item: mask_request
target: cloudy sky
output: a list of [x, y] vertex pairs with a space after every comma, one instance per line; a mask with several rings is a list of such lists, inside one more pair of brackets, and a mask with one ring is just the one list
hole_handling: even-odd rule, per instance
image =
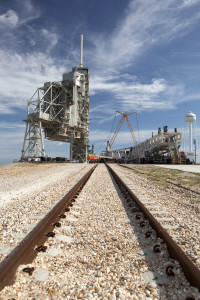
[[[129, 117], [138, 142], [150, 137], [152, 132], [156, 133], [158, 127], [168, 126], [171, 131], [175, 127], [184, 132], [184, 115], [190, 110], [197, 115], [197, 128], [199, 127], [200, 95], [200, 0], [100, 0], [9, 0], [5, 1], [0, 0], [0, 164], [12, 162], [13, 158], [20, 158], [23, 141], [25, 126], [22, 120], [26, 118], [26, 109], [27, 103], [37, 88], [47, 81], [61, 81], [63, 72], [70, 71], [72, 67], [79, 65], [80, 34], [84, 34], [84, 53], [83, 64], [90, 69], [90, 144], [94, 144], [96, 152], [105, 149], [105, 142], [109, 136], [112, 128], [114, 130], [121, 117], [117, 115], [113, 125], [116, 110], [127, 113], [138, 112]], [[46, 153], [52, 156], [69, 156], [69, 144], [45, 141], [45, 147]], [[128, 128], [124, 124], [113, 148], [127, 146], [133, 144]]]

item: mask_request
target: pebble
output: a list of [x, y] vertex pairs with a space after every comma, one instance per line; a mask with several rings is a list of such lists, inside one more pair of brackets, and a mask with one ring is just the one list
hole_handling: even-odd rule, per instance
[[[193, 295], [198, 299], [198, 291], [189, 285], [182, 272], [166, 285], [160, 286], [155, 280], [148, 286], [141, 275], [148, 270], [152, 272], [156, 270], [162, 274], [164, 264], [173, 263], [178, 269], [178, 264], [167, 257], [158, 255], [156, 260], [146, 261], [143, 250], [153, 246], [154, 241], [139, 240], [136, 244], [132, 239], [136, 235], [141, 235], [140, 231], [134, 231], [134, 217], [132, 223], [127, 222], [127, 210], [121, 193], [114, 188], [113, 182], [104, 164], [99, 164], [84, 187], [81, 193], [77, 198], [75, 203], [80, 207], [81, 214], [77, 216], [76, 222], [69, 222], [73, 215], [73, 206], [67, 215], [68, 219], [62, 219], [61, 223], [65, 226], [70, 226], [75, 230], [67, 231], [67, 236], [74, 237], [69, 244], [64, 241], [59, 241], [53, 238], [47, 240], [45, 244], [48, 249], [62, 248], [62, 253], [55, 257], [50, 257], [40, 252], [30, 266], [48, 271], [48, 278], [44, 281], [36, 282], [33, 276], [26, 276], [22, 271], [25, 266], [20, 266], [17, 271], [15, 285], [4, 288], [0, 293], [0, 298], [9, 299], [20, 297], [24, 299], [118, 299], [126, 300], [137, 299], [184, 299], [187, 293]], [[58, 198], [58, 193], [62, 194], [64, 189], [70, 188], [66, 183], [58, 181], [53, 190], [44, 191], [44, 195], [37, 195], [36, 204], [31, 197], [27, 201], [27, 210], [23, 210], [23, 201], [18, 213], [26, 224], [26, 214], [28, 215], [30, 209], [38, 208], [40, 202], [42, 211]], [[88, 165], [79, 175], [83, 175], [92, 165]], [[56, 233], [64, 234], [62, 228], [56, 228]], [[8, 230], [13, 231], [15, 227], [11, 224]], [[135, 183], [139, 182], [136, 177], [131, 179]], [[84, 165], [79, 165], [80, 170]], [[5, 217], [4, 223], [8, 221]], [[82, 197], [83, 193], [87, 197]], [[19, 214], [21, 209], [23, 213]]]

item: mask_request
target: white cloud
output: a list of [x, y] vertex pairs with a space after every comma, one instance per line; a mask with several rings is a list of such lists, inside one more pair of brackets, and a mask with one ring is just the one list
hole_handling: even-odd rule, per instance
[[95, 141], [102, 141], [106, 140], [106, 137], [108, 137], [110, 133], [108, 131], [96, 130], [90, 130], [90, 140]]
[[114, 114], [113, 110], [111, 116], [107, 117], [104, 116], [106, 115], [101, 115], [100, 117], [100, 115], [97, 117], [93, 119], [99, 119], [99, 120], [94, 122], [97, 124], [103, 124], [108, 121], [113, 120], [113, 112]]
[[41, 33], [36, 32], [36, 27], [34, 23], [30, 24], [28, 23], [32, 20], [39, 18], [41, 13], [37, 6], [33, 6], [31, 0], [21, 1], [23, 0], [15, 0], [12, 6], [12, 8], [3, 14], [0, 15], [0, 33], [1, 37], [0, 42], [0, 48], [3, 49], [15, 51], [19, 52], [20, 50], [23, 52], [28, 50], [27, 46], [31, 45], [32, 47], [36, 45], [39, 40], [38, 46], [39, 44], [41, 50]]
[[[128, 74], [119, 75], [126, 67], [130, 66], [134, 67], [134, 61], [152, 46], [163, 42], [167, 42], [186, 32], [191, 25], [198, 21], [200, 17], [198, 11], [191, 13], [185, 18], [181, 18], [180, 14], [183, 9], [180, 4], [186, 3], [191, 4], [198, 1], [193, 0], [177, 1], [173, 0], [163, 1], [152, 0], [151, 3], [145, 0], [135, 0], [130, 2], [120, 21], [116, 26], [114, 31], [110, 34], [104, 35], [89, 35], [95, 47], [90, 51], [86, 51], [88, 65], [91, 66], [91, 78], [90, 82], [91, 92], [91, 96], [99, 92], [109, 92], [116, 98], [116, 104], [125, 111], [128, 107], [139, 110], [146, 109], [157, 109], [174, 108], [177, 102], [181, 102], [180, 98], [183, 94], [184, 90], [184, 86], [177, 86], [172, 83], [167, 82], [164, 78], [155, 78], [148, 82], [139, 82], [137, 78]], [[44, 53], [19, 54], [13, 51], [8, 52], [0, 50], [0, 62], [1, 66], [0, 75], [0, 104], [1, 110], [7, 113], [12, 113], [14, 107], [18, 107], [23, 108], [26, 102], [33, 93], [37, 86], [41, 86], [43, 82], [53, 80], [53, 81], [60, 80], [64, 70], [63, 63], [52, 59], [48, 53], [58, 43], [59, 37], [56, 33], [44, 28], [38, 34], [43, 37], [48, 45]], [[20, 22], [14, 18], [16, 12], [12, 11], [0, 16], [4, 22], [7, 18], [11, 24], [23, 24], [33, 18], [37, 18], [40, 14], [39, 10], [33, 6], [30, 0], [24, 1], [24, 7], [22, 7], [22, 0], [17, 1], [21, 5]], [[36, 33], [33, 28], [26, 26], [31, 33], [29, 39], [29, 43], [34, 46], [40, 43], [36, 37]], [[108, 98], [105, 112], [113, 113], [113, 103], [110, 103]], [[71, 70], [72, 63], [69, 64]]]
[[188, 14], [183, 16], [183, 4], [189, 6], [196, 4], [200, 1], [194, 0], [180, 0], [178, 1], [174, 0], [160, 1], [154, 0], [150, 1], [142, 0], [131, 0], [121, 19], [117, 24], [114, 31], [109, 34], [89, 35], [94, 46], [91, 53], [87, 51], [87, 55], [93, 66], [91, 69], [91, 95], [101, 92], [106, 92], [111, 93], [117, 100], [117, 104], [121, 106], [125, 111], [127, 108], [140, 110], [159, 109], [172, 109], [176, 107], [176, 103], [182, 102], [185, 87], [182, 85], [178, 85], [168, 82], [163, 78], [155, 78], [148, 82], [139, 82], [136, 77], [131, 77], [126, 74], [123, 77], [118, 75], [131, 66], [134, 71], [134, 65], [137, 58], [147, 52], [150, 47], [164, 43], [168, 43], [180, 36], [187, 34], [194, 24], [199, 22], [200, 16], [199, 10], [192, 11], [188, 11]]
[[13, 10], [8, 10], [7, 12], [1, 15], [0, 16], [0, 24], [10, 27], [15, 27], [17, 26], [19, 22], [19, 18], [17, 13]]
[[1, 154], [0, 159], [0, 163], [11, 162], [15, 158], [19, 159], [21, 155], [21, 153], [23, 141], [25, 130], [25, 122], [24, 124], [5, 122], [0, 122], [0, 152]]
[[16, 11], [12, 9], [9, 10], [3, 14], [0, 15], [0, 24], [9, 27], [9, 29], [11, 29], [21, 25], [29, 22], [30, 20], [38, 18], [40, 15], [40, 10], [35, 6], [33, 6], [31, 0], [22, 1], [20, 0], [16, 0], [17, 4], [18, 11]]
[[[0, 51], [0, 63], [1, 67], [0, 72], [0, 107], [4, 112], [11, 113], [15, 107], [24, 108], [26, 107], [28, 101], [31, 97], [35, 91], [38, 86], [42, 86], [44, 82], [49, 81], [58, 81], [62, 80], [62, 74], [66, 69], [63, 64], [59, 65], [51, 58], [48, 55], [40, 53], [26, 54], [21, 55], [14, 53], [9, 53], [4, 51]], [[66, 67], [68, 64], [66, 61]]]
[[186, 8], [200, 3], [200, 0], [185, 0], [182, 5], [182, 7]]
[[[120, 93], [119, 98], [123, 97], [127, 99], [127, 94], [145, 94], [156, 95], [163, 92], [169, 88], [168, 84], [167, 83], [164, 79], [153, 79], [151, 83], [149, 84], [143, 84], [135, 80], [127, 81], [126, 80], [116, 81], [110, 82], [111, 77], [100, 77], [94, 76], [91, 80], [91, 94], [92, 94], [99, 90], [103, 91], [104, 90], [110, 90], [111, 92], [115, 92], [116, 94]], [[115, 77], [113, 77], [114, 81]]]
[[101, 105], [100, 103], [98, 106], [98, 104], [93, 108], [90, 109], [90, 113], [91, 113], [96, 116], [94, 117], [96, 118], [99, 118], [99, 116], [97, 117], [96, 114], [97, 113], [101, 113], [105, 116], [106, 115], [111, 115], [109, 114], [113, 115], [114, 109], [115, 111], [114, 107], [112, 107], [111, 103], [108, 102], [110, 101], [105, 101], [107, 102], [106, 104], [103, 100]]
[[14, 114], [16, 113], [15, 109], [14, 109], [10, 107], [8, 107], [7, 102], [8, 101], [2, 101], [2, 103], [0, 103], [0, 114], [4, 114], [2, 115], [9, 114]]
[[50, 31], [46, 29], [42, 29], [41, 31], [42, 35], [47, 41], [48, 45], [47, 47], [48, 51], [50, 50], [57, 44], [58, 40], [58, 35], [56, 33], [50, 32]]
[[21, 129], [25, 130], [25, 123], [9, 123], [11, 122], [0, 121], [0, 130], [8, 129], [17, 130]]
[[23, 0], [16, 0], [17, 4], [18, 4], [17, 6], [19, 9], [19, 13], [18, 11], [20, 18], [20, 25], [27, 23], [31, 20], [39, 18], [41, 14], [40, 10], [37, 6], [33, 5], [31, 0], [21, 1]]
[[[99, 76], [95, 76], [91, 78], [91, 95], [95, 94], [101, 91], [106, 91], [114, 95], [117, 100], [117, 105], [121, 107], [124, 110], [130, 109], [143, 110], [151, 109], [162, 110], [166, 108], [170, 109], [175, 108], [175, 104], [174, 99], [183, 94], [184, 88], [183, 86], [172, 85], [168, 84], [166, 80], [162, 78], [158, 79], [154, 79], [149, 83], [144, 83], [138, 82], [135, 77], [131, 77], [129, 76], [126, 81], [126, 76], [121, 76], [120, 82], [116, 76]], [[105, 105], [109, 105], [109, 99]], [[107, 108], [103, 110], [107, 113]], [[109, 112], [113, 113], [113, 110]]]
[[[118, 134], [114, 144], [113, 143], [113, 147], [115, 147], [115, 145], [124, 145], [129, 143], [129, 147], [130, 146], [133, 144], [133, 140], [130, 131], [120, 131]], [[93, 141], [107, 141], [108, 138], [110, 134], [110, 131], [95, 130], [91, 130], [90, 133], [90, 140]], [[141, 130], [140, 133], [140, 137], [141, 141], [142, 141], [151, 137], [153, 131], [155, 135], [156, 133], [155, 129], [149, 129], [147, 130]], [[135, 132], [136, 139], [139, 140], [137, 130], [133, 131]], [[112, 132], [112, 134], [111, 137], [113, 134]]]
[[110, 34], [102, 35], [90, 35], [91, 41], [97, 50], [92, 49], [92, 57], [94, 65], [99, 69], [104, 70], [104, 74], [106, 74], [108, 70], [115, 72], [123, 69], [134, 64], [135, 59], [148, 50], [152, 46], [162, 43], [167, 43], [181, 35], [186, 34], [193, 24], [199, 21], [200, 17], [200, 11], [188, 12], [187, 16], [182, 17], [182, 1], [173, 0], [161, 1], [154, 0], [150, 1], [142, 0], [131, 0], [120, 22], [116, 25], [115, 30]]

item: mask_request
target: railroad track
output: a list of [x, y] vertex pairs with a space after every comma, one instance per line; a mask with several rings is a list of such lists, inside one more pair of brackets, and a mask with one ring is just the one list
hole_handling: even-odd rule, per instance
[[[110, 171], [118, 185], [120, 189], [125, 197], [126, 201], [134, 214], [135, 218], [139, 220], [139, 226], [143, 228], [145, 237], [150, 239], [153, 234], [153, 229], [156, 233], [156, 236], [161, 238], [167, 246], [167, 250], [168, 250], [170, 257], [175, 259], [179, 262], [182, 269], [187, 279], [191, 285], [197, 287], [200, 291], [200, 271], [182, 250], [176, 243], [173, 239], [167, 232], [150, 212], [148, 208], [147, 208], [151, 201], [145, 201], [145, 206], [134, 193], [134, 192], [131, 190], [135, 188], [130, 188], [111, 167], [107, 165]], [[159, 253], [161, 252], [161, 246], [160, 242], [155, 242], [153, 249], [154, 252]], [[173, 271], [173, 265], [169, 265], [166, 269], [167, 276], [173, 276], [175, 275]]]
[[[179, 184], [177, 184], [171, 181], [167, 180], [165, 181], [170, 184], [180, 188], [182, 189], [198, 195], [200, 195], [200, 192], [198, 192], [183, 186]], [[130, 167], [119, 164], [121, 167], [134, 171], [134, 169]]]
[[[34, 259], [37, 255], [38, 252], [46, 252], [46, 246], [44, 244], [48, 238], [56, 236], [53, 231], [55, 227], [61, 227], [60, 219], [61, 220], [66, 218], [66, 212], [70, 211], [70, 207], [73, 206], [73, 203], [80, 192], [96, 167], [95, 166], [87, 172], [78, 182], [49, 212], [33, 229], [20, 243], [0, 264], [0, 290], [14, 282], [15, 274], [18, 267], [23, 264], [30, 264]], [[31, 275], [35, 269], [28, 267], [23, 269], [23, 271]]]
[[[160, 224], [158, 220], [151, 213], [154, 208], [146, 196], [143, 202], [134, 192], [136, 189], [133, 183], [129, 182], [111, 165], [107, 165], [108, 171], [100, 164], [93, 174], [93, 178], [89, 179], [96, 166], [90, 170], [48, 214], [0, 265], [0, 289], [14, 282], [16, 270], [20, 269], [20, 278], [14, 289], [23, 281], [27, 289], [27, 282], [32, 282], [30, 278], [34, 275], [35, 270], [31, 263], [39, 253], [40, 261], [45, 262], [44, 254], [52, 244], [46, 241], [53, 241], [67, 219], [73, 205], [85, 190], [85, 197], [91, 200], [90, 206], [84, 210], [89, 214], [80, 229], [74, 235], [78, 237], [78, 241], [73, 246], [78, 253], [72, 260], [67, 260], [68, 254], [63, 254], [63, 259], [67, 261], [62, 265], [68, 268], [74, 264], [75, 278], [80, 271], [80, 278], [84, 277], [81, 267], [86, 265], [87, 276], [91, 271], [91, 282], [96, 278], [101, 280], [98, 269], [106, 268], [104, 275], [111, 285], [123, 286], [127, 284], [127, 294], [121, 299], [145, 299], [142, 294], [138, 298], [134, 298], [134, 282], [138, 281], [139, 285], [141, 281], [155, 283], [153, 289], [166, 288], [170, 296], [171, 291], [184, 283], [186, 286], [184, 294], [181, 298], [162, 298], [166, 299], [185, 299], [189, 300], [196, 299], [197, 291], [189, 286], [194, 286], [200, 290], [200, 271], [183, 252]], [[75, 283], [83, 287], [71, 297], [77, 300], [79, 296], [85, 299], [101, 299], [101, 291], [106, 289], [105, 285], [100, 285], [100, 292], [96, 286], [98, 281], [94, 281], [94, 294], [84, 294], [83, 288], [84, 284]], [[149, 267], [150, 272], [141, 271], [141, 279], [134, 275], [126, 277], [127, 270], [132, 271], [133, 265], [137, 275], [140, 268]], [[49, 282], [46, 289], [52, 297], [61, 297], [58, 288], [58, 295], [53, 293], [56, 288], [52, 289]], [[116, 297], [120, 299], [121, 289], [109, 293], [108, 300], [115, 293]], [[123, 212], [120, 202], [124, 206], [129, 222], [123, 220]], [[179, 263], [183, 271], [190, 285], [185, 282], [180, 272]], [[85, 283], [85, 289], [90, 291], [92, 288], [87, 279]], [[123, 228], [130, 225], [134, 231], [134, 235]], [[116, 260], [114, 264], [117, 269], [109, 265], [112, 260], [112, 253]], [[65, 276], [69, 278], [74, 275], [66, 270]], [[63, 248], [65, 252], [70, 251], [70, 245]], [[126, 241], [129, 233], [132, 240], [132, 243]], [[127, 269], [125, 273], [122, 269], [118, 272], [122, 260], [121, 268]], [[121, 227], [121, 244], [118, 233]], [[86, 248], [92, 249], [89, 257]], [[117, 276], [108, 276], [111, 271]], [[112, 231], [114, 226], [117, 230], [113, 235]], [[56, 269], [57, 265], [52, 262], [51, 265]], [[98, 254], [98, 248], [102, 251], [101, 255]], [[110, 203], [113, 196], [115, 202]], [[103, 173], [106, 179], [101, 179]], [[23, 270], [18, 267], [23, 264]], [[155, 278], [149, 278], [153, 273]], [[66, 290], [65, 297], [70, 292]], [[127, 247], [127, 254], [123, 251]], [[141, 290], [147, 288], [142, 285]], [[86, 244], [81, 244], [83, 239]], [[98, 174], [99, 168], [102, 173]], [[156, 297], [152, 299], [161, 299]], [[81, 255], [85, 256], [80, 259]], [[155, 265], [158, 271], [155, 270]]]
[[166, 180], [166, 182], [178, 187], [185, 190], [195, 194], [200, 195], [200, 193], [191, 189], [185, 187], [179, 184], [174, 183], [171, 181]]
[[[190, 207], [194, 209], [198, 214], [200, 210], [200, 205], [199, 207], [200, 202], [198, 198], [197, 197], [200, 195], [200, 193], [198, 192], [183, 186], [179, 184], [177, 184], [171, 181], [162, 179], [164, 180], [162, 181], [165, 182], [169, 184], [170, 185], [180, 188], [182, 191], [183, 192], [185, 191], [190, 193]], [[188, 206], [188, 199], [185, 203], [182, 199], [179, 201], [177, 200], [181, 206], [187, 208]], [[126, 166], [119, 164], [119, 166], [124, 168], [125, 169], [133, 171], [135, 170], [131, 167]], [[191, 202], [192, 193], [197, 199], [192, 203]]]

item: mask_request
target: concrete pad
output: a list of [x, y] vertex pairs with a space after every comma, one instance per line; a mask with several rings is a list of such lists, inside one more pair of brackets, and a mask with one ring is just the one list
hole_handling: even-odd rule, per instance
[[61, 235], [56, 235], [55, 238], [57, 241], [61, 241], [70, 243], [73, 242], [73, 238], [69, 236]]
[[168, 212], [164, 211], [158, 211], [152, 210], [154, 211], [150, 210], [149, 210], [151, 214], [159, 214], [157, 215], [162, 214], [168, 214]]
[[81, 214], [79, 211], [73, 211], [73, 213], [72, 211], [73, 215], [78, 216]]
[[81, 208], [81, 207], [75, 204], [74, 206], [73, 204], [73, 209], [80, 210]]
[[49, 272], [48, 270], [40, 269], [39, 268], [35, 270], [33, 274], [35, 275], [33, 276], [35, 281], [39, 281], [40, 282], [45, 281], [47, 280], [49, 276]]
[[136, 190], [137, 188], [137, 186], [134, 186], [131, 184], [124, 183], [130, 188], [128, 189], [132, 189]]
[[146, 204], [145, 202], [145, 207], [149, 209], [154, 209], [158, 208], [158, 205], [152, 204]]
[[86, 198], [86, 195], [82, 195], [80, 196], [76, 199], [83, 200]]
[[155, 165], [153, 166], [159, 167], [171, 169], [181, 170], [182, 171], [196, 173], [200, 173], [200, 165]]
[[141, 193], [141, 192], [134, 191], [134, 194], [139, 197], [147, 197], [145, 193]]
[[62, 250], [55, 248], [49, 248], [51, 249], [47, 249], [49, 250], [44, 254], [50, 257], [55, 257], [63, 252], [62, 251]]
[[179, 225], [172, 225], [166, 224], [161, 226], [165, 229], [175, 229], [179, 228]]
[[74, 227], [62, 225], [61, 230], [69, 232], [73, 232], [74, 231]]
[[66, 221], [72, 222], [76, 222], [77, 220], [77, 218], [73, 217], [68, 217], [67, 216]]
[[156, 219], [159, 221], [174, 221], [174, 218], [170, 217], [157, 217]]

